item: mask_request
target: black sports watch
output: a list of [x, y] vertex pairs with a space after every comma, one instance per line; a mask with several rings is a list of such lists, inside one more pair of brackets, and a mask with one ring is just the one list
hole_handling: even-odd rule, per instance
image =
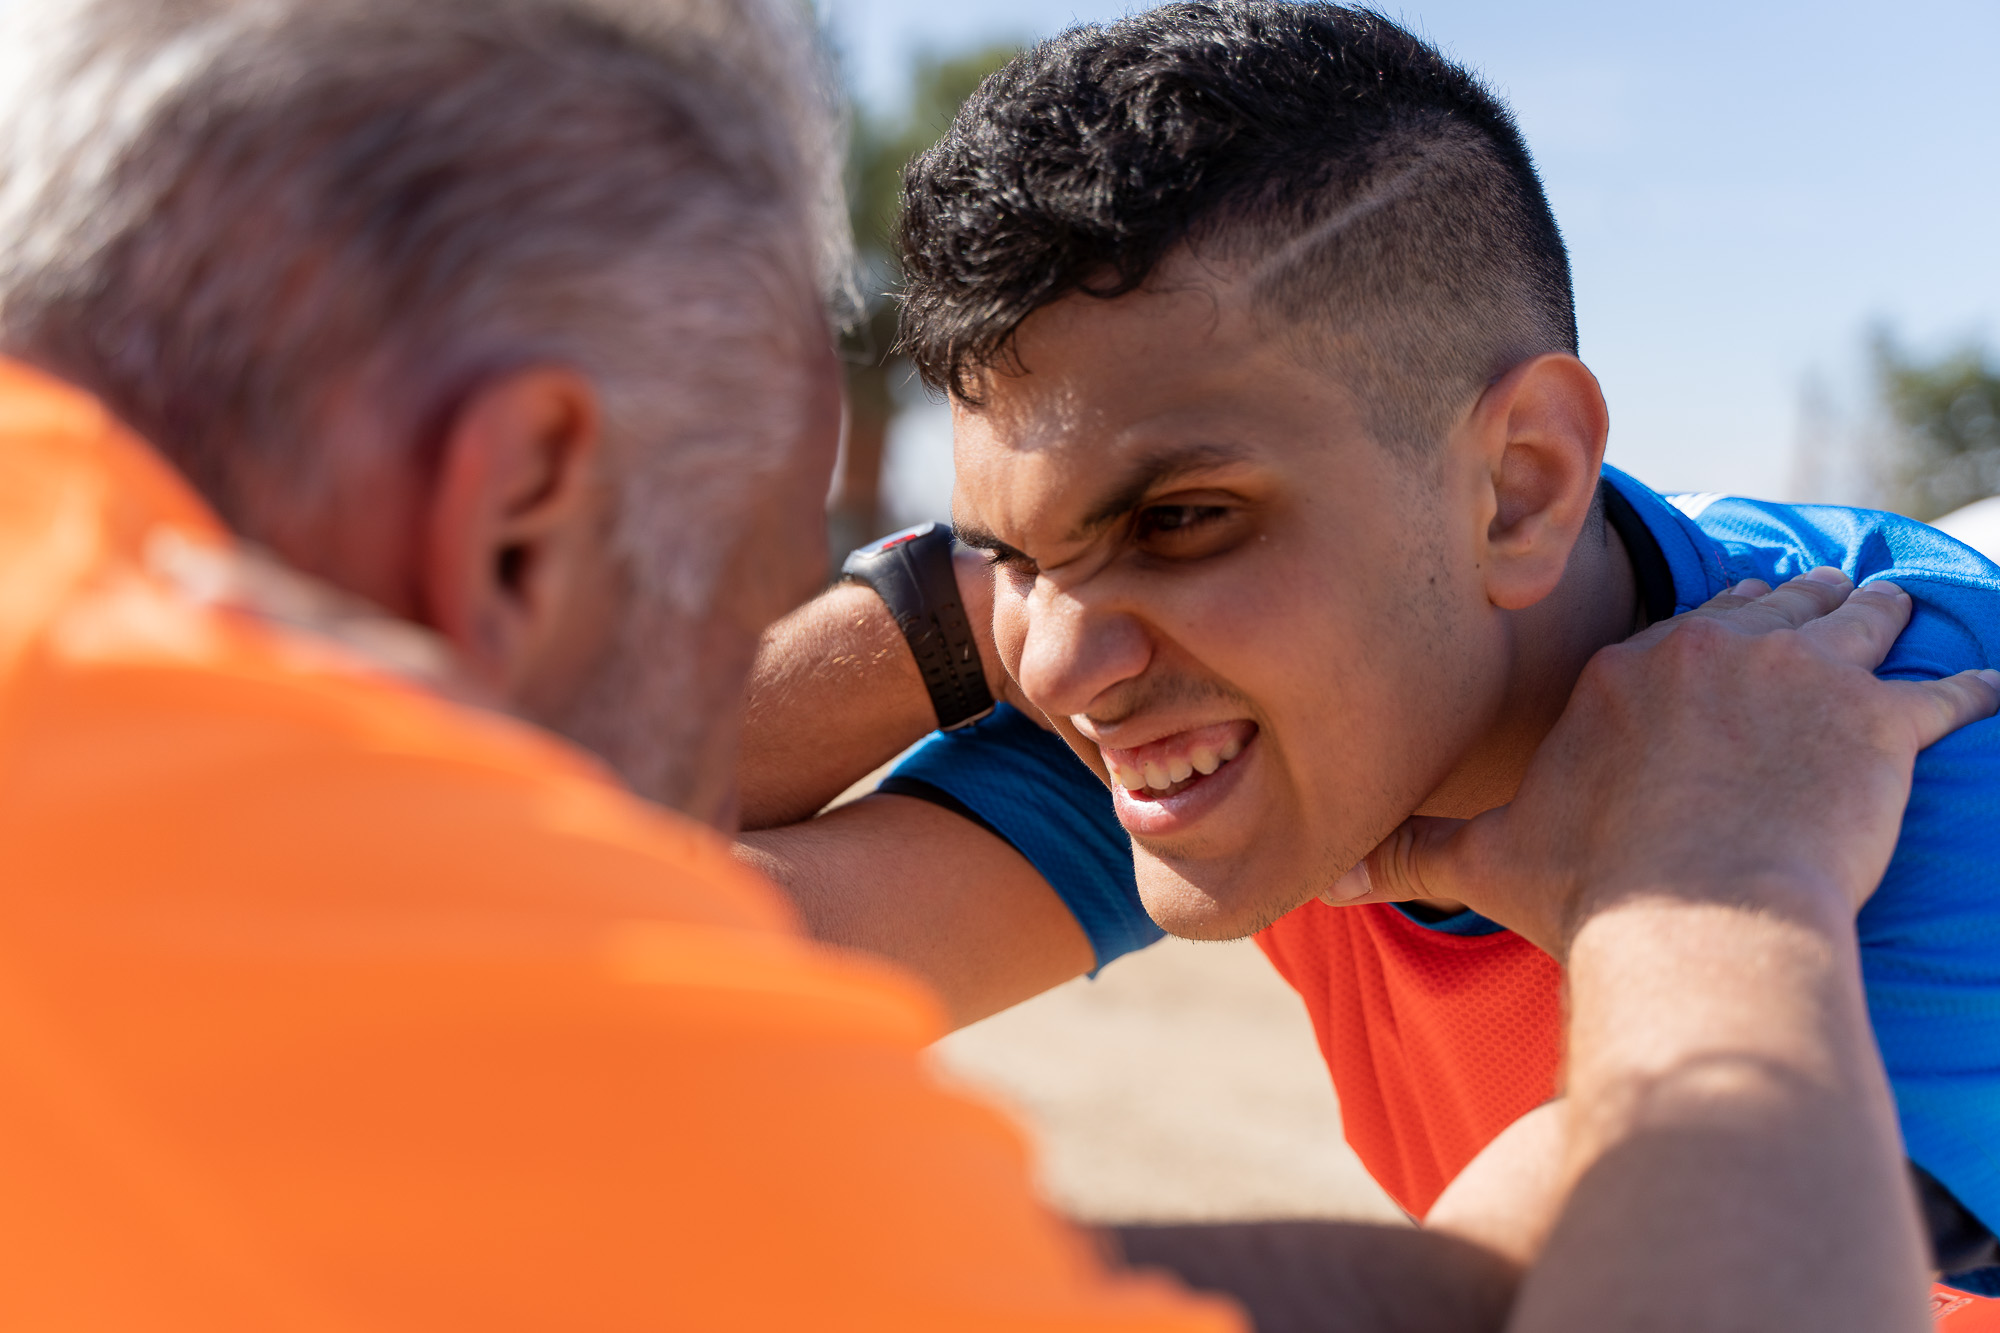
[[929, 522], [897, 532], [852, 552], [842, 565], [842, 575], [871, 585], [892, 614], [912, 652], [930, 696], [940, 730], [951, 731], [985, 718], [994, 708], [975, 637], [959, 595], [952, 561], [953, 537], [949, 524]]

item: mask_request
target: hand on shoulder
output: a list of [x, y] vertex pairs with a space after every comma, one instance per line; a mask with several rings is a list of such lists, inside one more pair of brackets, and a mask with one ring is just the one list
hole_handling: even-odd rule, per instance
[[1910, 619], [1911, 598], [1887, 581], [1856, 590], [1839, 571], [1821, 568], [1772, 590], [1754, 579], [1599, 654], [1589, 664], [1560, 720], [1532, 760], [1514, 802], [1468, 822], [1414, 817], [1323, 897], [1341, 903], [1432, 898], [1463, 901], [1562, 958], [1581, 921], [1621, 901], [1658, 897], [1750, 905], [1845, 927], [1879, 882], [1896, 844], [1917, 752], [1960, 727], [1992, 715], [2000, 704], [2000, 671], [1970, 671], [1938, 681], [1884, 681], [1872, 675]]

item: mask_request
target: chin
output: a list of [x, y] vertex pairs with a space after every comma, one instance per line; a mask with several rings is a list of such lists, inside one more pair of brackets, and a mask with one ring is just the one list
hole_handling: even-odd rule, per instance
[[[1193, 940], [1218, 941], [1240, 939], [1253, 935], [1314, 896], [1310, 891], [1292, 897], [1273, 897], [1267, 889], [1272, 879], [1254, 875], [1236, 875], [1224, 883], [1204, 884], [1170, 865], [1143, 855], [1137, 859], [1137, 879], [1142, 902], [1151, 918], [1171, 935]], [[1263, 893], [1250, 892], [1250, 886], [1260, 881], [1266, 886]]]

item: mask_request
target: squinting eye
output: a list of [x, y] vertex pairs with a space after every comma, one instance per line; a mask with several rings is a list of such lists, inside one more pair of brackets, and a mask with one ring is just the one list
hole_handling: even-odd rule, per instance
[[1034, 572], [1034, 564], [1018, 552], [995, 550], [988, 550], [982, 553], [985, 561], [988, 566], [1008, 575], [1033, 577]]
[[1226, 512], [1221, 506], [1181, 505], [1158, 505], [1143, 510], [1139, 516], [1138, 524], [1142, 537], [1183, 533], [1220, 517]]

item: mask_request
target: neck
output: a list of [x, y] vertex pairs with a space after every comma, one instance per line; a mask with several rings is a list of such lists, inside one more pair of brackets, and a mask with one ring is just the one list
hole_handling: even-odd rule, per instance
[[1602, 521], [1601, 538], [1588, 530], [1571, 556], [1565, 575], [1555, 592], [1533, 607], [1509, 614], [1512, 651], [1508, 687], [1493, 724], [1416, 813], [1466, 819], [1512, 800], [1531, 756], [1557, 722], [1586, 663], [1598, 650], [1629, 637], [1643, 624], [1637, 581], [1628, 551], [1609, 521]]

